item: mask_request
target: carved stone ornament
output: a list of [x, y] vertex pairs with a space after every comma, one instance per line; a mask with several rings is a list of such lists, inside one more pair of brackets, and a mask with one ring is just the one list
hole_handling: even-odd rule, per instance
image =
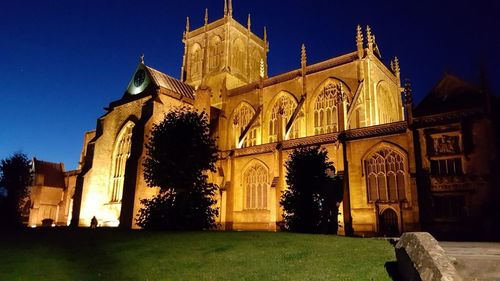
[[433, 145], [434, 153], [437, 154], [445, 154], [456, 153], [460, 153], [459, 138], [459, 136], [455, 136], [443, 135], [442, 136], [433, 138]]

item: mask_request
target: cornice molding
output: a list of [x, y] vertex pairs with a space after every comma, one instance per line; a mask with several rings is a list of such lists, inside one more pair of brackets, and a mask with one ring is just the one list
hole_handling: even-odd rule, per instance
[[482, 111], [479, 109], [471, 109], [469, 110], [463, 110], [432, 115], [427, 116], [415, 117], [413, 120], [413, 124], [417, 127], [425, 127], [431, 125], [443, 124], [444, 123], [459, 122], [464, 119], [470, 117], [482, 115]]
[[345, 131], [345, 140], [352, 140], [364, 138], [373, 137], [384, 135], [388, 135], [401, 133], [405, 133], [408, 128], [407, 121], [401, 121], [397, 122], [379, 125], [361, 128], [353, 129]]

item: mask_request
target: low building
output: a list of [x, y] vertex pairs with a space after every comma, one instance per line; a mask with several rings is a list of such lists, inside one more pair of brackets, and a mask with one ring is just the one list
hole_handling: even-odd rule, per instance
[[78, 171], [64, 171], [64, 163], [55, 163], [43, 161], [34, 158], [32, 162], [33, 180], [33, 184], [29, 188], [30, 194], [23, 211], [27, 225], [32, 227], [36, 226], [63, 225], [68, 225], [71, 219], [71, 214], [74, 193]]
[[498, 121], [499, 104], [497, 98], [489, 94], [485, 87], [480, 87], [464, 81], [450, 74], [446, 74], [415, 109], [412, 127], [415, 135], [417, 174], [422, 228], [442, 239], [490, 239], [494, 229], [498, 229], [500, 210], [497, 206], [500, 195], [498, 190], [499, 160], [499, 139], [500, 129]]

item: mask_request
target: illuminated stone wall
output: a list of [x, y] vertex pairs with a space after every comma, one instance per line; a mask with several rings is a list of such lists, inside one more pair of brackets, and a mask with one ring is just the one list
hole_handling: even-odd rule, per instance
[[[227, 13], [223, 18], [191, 31], [188, 24], [183, 40], [185, 45], [181, 81], [193, 86], [196, 98], [192, 100], [173, 90], [166, 90], [148, 75], [133, 87], [138, 71], [144, 67], [143, 60], [129, 86], [127, 94], [100, 119], [95, 138], [87, 146], [92, 150], [81, 152], [89, 166], [82, 174], [80, 225], [89, 225], [91, 217], [96, 215], [101, 225], [115, 226], [121, 223], [135, 228], [135, 218], [141, 206], [140, 200], [154, 195], [158, 191], [145, 185], [141, 160], [145, 158], [145, 143], [154, 124], [159, 122], [171, 108], [182, 104], [205, 110], [211, 106], [217, 113], [216, 119], [218, 131], [214, 132], [221, 154], [216, 173], [209, 173], [209, 179], [222, 187], [217, 197], [221, 215], [217, 219], [223, 229], [262, 230], [277, 230], [283, 216], [279, 203], [281, 192], [286, 188], [284, 163], [294, 148], [305, 145], [320, 145], [327, 149], [330, 158], [340, 173], [346, 172], [345, 163], [349, 168], [346, 177], [348, 181], [350, 200], [341, 206], [340, 224], [351, 221], [356, 232], [370, 234], [379, 233], [379, 215], [388, 208], [396, 211], [398, 231], [415, 230], [418, 225], [418, 208], [414, 175], [413, 141], [404, 121], [398, 65], [391, 63], [391, 71], [382, 63], [369, 39], [366, 47], [358, 29], [357, 51], [307, 66], [305, 48], [302, 52], [301, 68], [272, 77], [267, 77], [267, 38], [261, 39], [251, 32], [250, 23], [244, 28]], [[367, 192], [367, 181], [364, 162], [367, 155], [381, 146], [395, 150], [404, 160], [404, 166], [400, 172], [404, 174], [404, 200], [369, 202]], [[117, 157], [116, 148], [121, 139], [120, 134], [127, 122], [133, 122], [130, 150], [123, 179], [123, 201], [110, 200], [113, 181], [122, 180], [122, 174], [114, 169]]]
[[245, 27], [239, 23], [227, 14], [224, 17], [213, 22], [208, 22], [202, 27], [192, 30], [187, 25], [183, 40], [185, 46], [181, 80], [196, 87], [204, 83], [212, 88], [212, 106], [219, 108], [221, 107], [221, 98], [219, 94], [223, 87], [230, 89], [250, 83], [258, 80], [260, 76], [261, 60], [264, 65], [264, 73], [267, 73], [267, 43], [252, 32], [250, 26]]
[[119, 222], [119, 218], [121, 207], [120, 202], [111, 202], [110, 188], [112, 173], [112, 168], [113, 150], [115, 146], [117, 136], [124, 125], [131, 119], [138, 120], [141, 116], [141, 109], [146, 97], [123, 105], [118, 107], [99, 119], [101, 133], [93, 143], [94, 149], [91, 169], [83, 175], [84, 179], [84, 184], [82, 188], [82, 199], [79, 225], [90, 225], [90, 221], [93, 216], [97, 217], [101, 225], [117, 226]]
[[[33, 185], [29, 187], [29, 197], [25, 205], [23, 212], [28, 212], [28, 218], [27, 225], [31, 227], [41, 226], [44, 219], [52, 219], [54, 225], [63, 226], [69, 225], [72, 213], [72, 204], [76, 183], [76, 177], [79, 172], [78, 170], [64, 172], [64, 167], [62, 164], [45, 162], [34, 159], [37, 162], [42, 162], [46, 165], [61, 165], [61, 170], [55, 172], [59, 172], [59, 175], [53, 175], [54, 171], [48, 172], [46, 170], [38, 171], [36, 165], [34, 171], [34, 180]], [[51, 180], [46, 181], [47, 177], [60, 176], [61, 181], [56, 184]]]

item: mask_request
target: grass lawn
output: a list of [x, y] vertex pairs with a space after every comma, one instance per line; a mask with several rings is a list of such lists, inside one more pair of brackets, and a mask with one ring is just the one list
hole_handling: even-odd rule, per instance
[[255, 232], [166, 232], [123, 231], [98, 229], [94, 231], [90, 230], [36, 229], [20, 233], [0, 234], [0, 280], [48, 280], [52, 281], [65, 280], [244, 280], [391, 280], [384, 267], [386, 262], [395, 260], [393, 247], [384, 240], [364, 238], [350, 238], [326, 235], [316, 235], [285, 233]]

